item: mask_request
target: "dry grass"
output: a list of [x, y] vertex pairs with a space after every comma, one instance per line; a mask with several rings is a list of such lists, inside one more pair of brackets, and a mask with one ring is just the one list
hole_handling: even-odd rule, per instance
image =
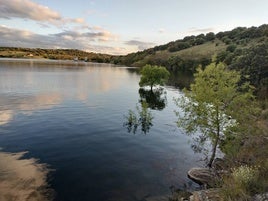
[[[176, 52], [175, 52], [170, 55], [178, 56], [185, 59], [195, 59], [210, 58], [215, 54], [216, 54], [226, 49], [227, 45], [219, 40], [214, 41], [216, 42], [208, 42], [201, 45], [199, 45], [192, 47]], [[216, 45], [217, 44], [219, 45]]]

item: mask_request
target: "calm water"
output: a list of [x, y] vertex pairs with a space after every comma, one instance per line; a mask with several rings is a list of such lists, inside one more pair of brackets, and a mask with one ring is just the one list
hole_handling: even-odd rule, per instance
[[177, 109], [173, 102], [173, 98], [181, 95], [177, 90], [171, 87], [166, 88], [166, 103], [164, 108], [152, 110], [153, 124], [146, 136], [139, 128], [135, 134], [129, 132], [123, 125], [129, 109], [134, 110], [139, 103], [140, 98], [138, 82], [139, 76], [134, 69], [101, 64], [31, 60], [9, 60], [1, 59], [0, 64], [0, 146], [4, 151], [13, 152], [29, 151], [26, 157], [38, 158], [40, 163], [46, 163], [53, 170], [49, 176], [49, 183], [56, 192], [55, 200], [66, 201], [72, 201], [133, 200], [143, 200], [148, 197], [169, 194], [169, 186], [181, 187], [185, 184], [192, 185], [186, 174], [189, 168], [198, 165], [199, 156], [194, 155], [188, 142], [190, 139], [181, 133], [180, 129], [176, 128], [176, 117], [173, 111]]

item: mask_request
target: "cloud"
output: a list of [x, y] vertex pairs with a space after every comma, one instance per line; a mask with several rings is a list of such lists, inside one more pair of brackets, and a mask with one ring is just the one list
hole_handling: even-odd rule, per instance
[[124, 43], [127, 45], [133, 46], [137, 46], [139, 50], [142, 50], [147, 49], [155, 45], [154, 43], [148, 42], [144, 42], [136, 40], [131, 40]]
[[124, 53], [124, 49], [120, 49], [103, 45], [116, 40], [117, 36], [109, 32], [104, 30], [100, 31], [94, 31], [96, 29], [92, 28], [91, 31], [86, 32], [74, 31], [66, 30], [59, 33], [46, 35], [37, 34], [33, 32], [25, 30], [11, 28], [4, 26], [0, 26], [0, 36], [1, 34], [0, 42], [0, 46], [13, 47], [19, 47], [42, 48], [65, 48], [78, 49], [95, 52], [104, 53], [119, 54]]
[[158, 31], [158, 33], [162, 33], [161, 34], [166, 32], [166, 30], [162, 28], [161, 27]]
[[0, 18], [8, 19], [17, 18], [27, 19], [40, 22], [47, 22], [58, 26], [62, 26], [63, 24], [70, 23], [84, 24], [85, 23], [84, 19], [80, 18], [63, 18], [60, 14], [60, 13], [49, 8], [45, 6], [41, 5], [29, 0], [0, 0]]
[[193, 27], [191, 28], [186, 32], [194, 34], [195, 33], [203, 33], [214, 32], [216, 29], [214, 27], [204, 28], [197, 28]]
[[108, 47], [107, 43], [112, 43], [118, 40], [118, 36], [98, 26], [89, 26], [84, 18], [69, 18], [61, 16], [59, 12], [40, 4], [36, 3], [31, 0], [0, 0], [0, 19], [4, 19], [11, 20], [16, 18], [33, 21], [38, 24], [42, 28], [48, 28], [52, 25], [57, 27], [62, 31], [58, 33], [53, 33], [46, 35], [34, 33], [34, 31], [23, 30], [21, 29], [2, 26], [0, 24], [0, 46], [15, 47], [46, 48], [65, 48], [78, 49], [102, 53], [121, 54], [127, 53], [123, 48]]

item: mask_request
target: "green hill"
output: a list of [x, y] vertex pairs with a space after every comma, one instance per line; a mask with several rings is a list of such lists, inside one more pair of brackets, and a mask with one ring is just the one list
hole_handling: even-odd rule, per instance
[[129, 66], [136, 66], [141, 67], [147, 64], [164, 66], [170, 70], [175, 71], [194, 73], [197, 67], [200, 65], [204, 67], [212, 62], [212, 58], [215, 57], [216, 61], [226, 63], [230, 69], [234, 69], [240, 71], [244, 77], [244, 82], [247, 78], [257, 89], [258, 95], [262, 97], [268, 97], [268, 25], [260, 25], [262, 26], [249, 28], [243, 27], [239, 27], [230, 31], [220, 32], [216, 34], [212, 33], [202, 34], [195, 36], [188, 36], [182, 39], [142, 51], [136, 53], [132, 53], [125, 56], [116, 56], [111, 58], [111, 62], [117, 64], [121, 64]]

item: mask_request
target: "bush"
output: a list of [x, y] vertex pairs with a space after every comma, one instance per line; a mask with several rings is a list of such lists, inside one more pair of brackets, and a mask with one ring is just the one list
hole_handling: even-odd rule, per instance
[[243, 165], [245, 166], [240, 166], [232, 169], [232, 172], [228, 177], [224, 178], [224, 183], [223, 185], [222, 192], [224, 200], [232, 201], [249, 200], [250, 200], [251, 196], [258, 192], [259, 186], [260, 185], [258, 180], [259, 178], [259, 172], [258, 167], [254, 166]]

